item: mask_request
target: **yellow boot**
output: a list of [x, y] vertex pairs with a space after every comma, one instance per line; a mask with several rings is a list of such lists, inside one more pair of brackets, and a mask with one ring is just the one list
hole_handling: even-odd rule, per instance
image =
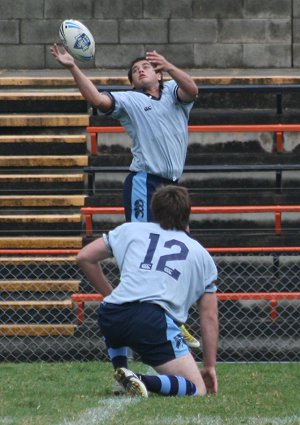
[[194, 337], [189, 333], [185, 326], [185, 325], [182, 324], [180, 327], [181, 333], [187, 345], [191, 348], [199, 348], [200, 346], [200, 342]]

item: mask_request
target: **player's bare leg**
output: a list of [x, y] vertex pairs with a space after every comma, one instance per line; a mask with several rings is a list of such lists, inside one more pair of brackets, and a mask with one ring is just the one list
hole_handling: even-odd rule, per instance
[[193, 357], [191, 353], [188, 354], [170, 361], [161, 365], [157, 366], [154, 368], [159, 374], [172, 375], [176, 375], [181, 376], [192, 382], [197, 388], [200, 395], [206, 395], [206, 388], [198, 366]]

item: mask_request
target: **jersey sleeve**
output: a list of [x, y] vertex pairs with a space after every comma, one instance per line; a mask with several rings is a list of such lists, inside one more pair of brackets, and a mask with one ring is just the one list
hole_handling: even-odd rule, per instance
[[105, 233], [102, 235], [103, 239], [103, 240], [109, 252], [109, 255], [112, 256], [113, 256], [112, 248], [110, 244], [109, 235], [110, 234]]
[[217, 268], [213, 259], [207, 251], [206, 253], [207, 255], [205, 256], [204, 265], [204, 282], [205, 292], [216, 292], [217, 290], [216, 279], [217, 281], [218, 275]]
[[102, 93], [110, 97], [112, 101], [112, 108], [108, 111], [104, 113], [99, 109], [98, 108], [98, 112], [101, 116], [102, 114], [106, 115], [110, 115], [115, 118], [119, 118], [124, 112], [126, 109], [126, 101], [128, 98], [128, 92], [114, 92], [106, 91]]
[[107, 233], [103, 233], [103, 239], [111, 255], [112, 256], [118, 261], [119, 259], [125, 255], [125, 253], [123, 249], [122, 248], [126, 243], [128, 232], [128, 225], [131, 223], [123, 223]]

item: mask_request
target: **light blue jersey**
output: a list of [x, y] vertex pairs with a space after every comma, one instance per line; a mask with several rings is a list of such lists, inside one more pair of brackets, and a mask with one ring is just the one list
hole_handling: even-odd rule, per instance
[[155, 98], [139, 91], [113, 92], [110, 94], [114, 102], [114, 106], [111, 112], [112, 116], [118, 119], [132, 140], [132, 150], [133, 159], [130, 168], [131, 171], [140, 171], [160, 176], [167, 179], [174, 181], [180, 178], [182, 174], [186, 156], [188, 139], [188, 121], [189, 115], [194, 102], [184, 103], [179, 100], [177, 96], [178, 87], [176, 81], [172, 80], [164, 83], [160, 99]]
[[183, 231], [165, 230], [155, 223], [142, 223], [137, 222], [123, 224], [103, 236], [106, 244], [115, 258], [121, 273], [120, 282], [110, 295], [105, 298], [108, 303], [120, 304], [137, 301], [158, 304], [176, 321], [183, 323], [187, 320], [189, 308], [206, 292], [215, 292], [217, 288], [214, 282], [217, 278], [217, 269], [211, 256], [200, 244]]

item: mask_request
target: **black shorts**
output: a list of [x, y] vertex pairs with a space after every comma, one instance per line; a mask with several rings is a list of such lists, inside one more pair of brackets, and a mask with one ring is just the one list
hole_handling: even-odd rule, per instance
[[139, 355], [144, 363], [154, 367], [165, 363], [179, 357], [186, 355], [189, 351], [178, 326], [172, 318], [158, 305], [149, 303], [141, 303], [137, 302], [121, 304], [115, 304], [103, 302], [99, 308], [98, 320], [99, 326], [105, 338], [106, 344], [108, 348], [119, 348], [124, 346], [128, 346]]
[[162, 177], [143, 172], [131, 172], [126, 178], [124, 182], [124, 199], [125, 217], [127, 222], [134, 222], [138, 221], [143, 222], [148, 222], [153, 221], [150, 206], [151, 199], [153, 194], [157, 188], [163, 185], [177, 185], [179, 182], [169, 180]]

